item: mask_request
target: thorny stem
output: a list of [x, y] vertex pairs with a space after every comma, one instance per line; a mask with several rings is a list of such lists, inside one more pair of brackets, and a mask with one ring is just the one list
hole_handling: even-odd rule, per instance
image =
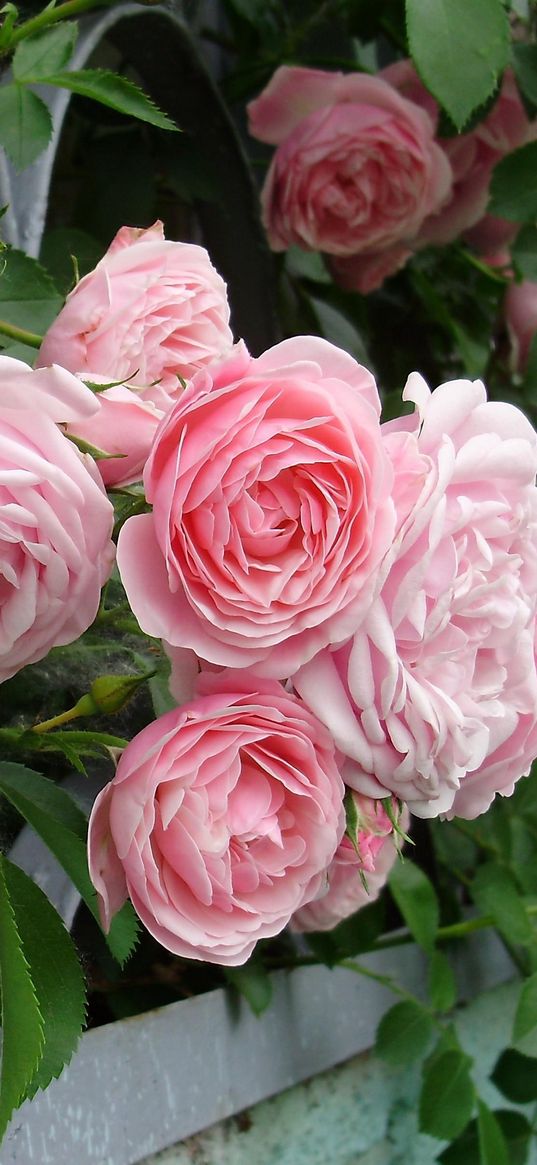
[[25, 21], [13, 30], [0, 48], [0, 53], [5, 54], [11, 52], [19, 42], [59, 21], [80, 15], [89, 10], [99, 7], [111, 6], [114, 0], [66, 0], [54, 8], [48, 8]]

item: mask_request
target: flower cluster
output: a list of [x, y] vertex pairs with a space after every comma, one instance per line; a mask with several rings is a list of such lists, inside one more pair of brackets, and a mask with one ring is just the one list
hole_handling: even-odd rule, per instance
[[[422, 817], [481, 814], [497, 792], [509, 794], [537, 753], [537, 677], [535, 650], [537, 599], [537, 435], [517, 407], [488, 401], [481, 382], [452, 381], [431, 392], [419, 374], [411, 375], [403, 396], [415, 413], [381, 425], [378, 389], [371, 373], [338, 347], [316, 337], [295, 337], [253, 358], [242, 341], [232, 347], [224, 287], [203, 249], [165, 241], [159, 224], [145, 232], [123, 229], [102, 261], [72, 293], [41, 347], [39, 365], [60, 352], [73, 371], [3, 362], [5, 446], [3, 629], [7, 675], [85, 630], [95, 613], [100, 587], [110, 569], [111, 510], [96, 466], [107, 484], [142, 478], [149, 511], [128, 517], [119, 534], [117, 563], [130, 606], [145, 633], [160, 639], [171, 661], [171, 690], [178, 706], [148, 726], [124, 749], [114, 778], [97, 798], [89, 826], [89, 861], [105, 927], [128, 896], [152, 935], [177, 954], [229, 965], [245, 962], [258, 939], [275, 935], [288, 923], [296, 930], [327, 929], [380, 892], [412, 813]], [[76, 450], [65, 429], [121, 456], [95, 464]], [[429, 134], [437, 178], [423, 165], [428, 190], [446, 169]], [[93, 392], [85, 385], [115, 377], [127, 376], [127, 383]], [[7, 455], [24, 427], [16, 469]], [[345, 823], [350, 798], [355, 828]], [[40, 420], [31, 424], [29, 401]]]
[[[509, 794], [537, 753], [537, 434], [517, 407], [488, 401], [481, 382], [451, 381], [431, 392], [420, 375], [412, 373], [402, 397], [415, 412], [382, 425], [378, 389], [371, 373], [335, 345], [308, 335], [286, 340], [254, 359], [241, 340], [233, 347], [225, 287], [203, 248], [165, 240], [158, 224], [146, 231], [123, 228], [100, 263], [73, 291], [42, 344], [37, 370], [1, 357], [0, 453], [2, 461], [2, 679], [80, 635], [91, 623], [112, 564], [112, 508], [104, 490], [143, 479], [147, 511], [127, 517], [118, 536], [117, 563], [131, 609], [145, 634], [160, 639], [171, 662], [170, 689], [178, 705], [145, 728], [125, 747], [113, 779], [97, 798], [89, 824], [89, 863], [105, 928], [128, 896], [151, 934], [175, 954], [233, 966], [246, 961], [258, 940], [278, 934], [288, 923], [297, 931], [329, 928], [380, 893], [410, 816], [480, 815], [498, 793]], [[300, 82], [301, 120], [296, 124], [290, 103], [281, 133], [305, 156], [321, 131], [349, 162], [348, 134], [359, 126], [362, 143], [349, 172], [363, 199], [346, 208], [364, 248], [400, 248], [403, 236], [386, 177], [375, 187], [379, 155], [390, 171], [408, 151], [400, 201], [409, 235], [440, 227], [441, 206], [460, 230], [464, 175], [454, 191], [448, 154], [435, 140], [428, 102], [418, 109], [417, 83], [406, 65], [390, 79], [311, 77], [307, 70], [282, 69], [254, 107], [255, 125], [269, 137], [283, 113], [282, 96]], [[305, 213], [302, 224], [322, 223], [323, 245], [347, 262], [340, 207], [323, 161], [312, 174], [291, 173], [286, 196], [309, 191], [317, 214]], [[75, 447], [82, 438], [109, 454], [96, 462]], [[475, 139], [471, 154], [488, 176], [490, 157]], [[279, 206], [274, 238], [284, 246], [286, 215]], [[283, 154], [275, 162], [269, 188], [276, 199]], [[318, 241], [294, 221], [295, 237], [316, 246]], [[492, 149], [492, 113], [480, 129]]]
[[501, 158], [536, 137], [536, 122], [530, 124], [510, 70], [505, 73], [497, 99], [487, 116], [469, 132], [444, 139], [439, 134], [439, 107], [419, 78], [412, 63], [406, 59], [387, 67], [374, 77], [356, 73], [347, 75], [293, 66], [280, 66], [261, 95], [249, 104], [251, 135], [277, 147], [262, 192], [264, 221], [273, 250], [284, 250], [292, 245], [324, 253], [335, 280], [347, 289], [370, 293], [404, 265], [413, 253], [428, 244], [443, 245], [462, 236], [487, 260], [497, 262], [516, 233], [516, 226], [486, 214], [492, 170]]

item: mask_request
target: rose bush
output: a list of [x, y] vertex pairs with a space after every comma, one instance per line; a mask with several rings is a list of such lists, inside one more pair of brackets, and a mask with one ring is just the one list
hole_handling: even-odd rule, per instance
[[58, 366], [34, 371], [18, 360], [0, 355], [0, 496], [1, 500], [0, 681], [8, 679], [26, 665], [44, 657], [51, 648], [74, 641], [90, 626], [97, 612], [101, 588], [111, 572], [115, 549], [111, 541], [114, 509], [104, 493], [96, 465], [89, 456], [80, 454], [55, 422], [74, 421], [77, 417], [91, 415], [97, 406], [93, 395], [73, 376]]
[[137, 735], [123, 752], [113, 781], [98, 796], [90, 818], [88, 844], [90, 874], [98, 893], [105, 928], [128, 895], [146, 927], [162, 945], [179, 955], [227, 965], [245, 963], [258, 939], [278, 934], [295, 911], [316, 894], [344, 830], [343, 788], [330, 735], [302, 704], [275, 682], [252, 679], [247, 674], [225, 674], [202, 677], [199, 698], [159, 718]]
[[378, 569], [393, 534], [392, 470], [380, 436], [378, 393], [372, 376], [344, 352], [320, 339], [300, 337], [280, 344], [254, 360], [242, 345], [219, 368], [199, 373], [160, 426], [144, 474], [146, 495], [154, 511], [128, 519], [118, 542], [118, 566], [132, 608], [144, 630], [178, 648], [190, 647], [211, 663], [241, 667], [255, 665], [276, 678], [285, 678], [325, 644], [346, 639], [372, 600]]
[[[331, 256], [361, 255], [368, 289], [372, 283], [371, 258], [377, 268], [381, 256], [396, 249], [399, 266], [404, 260], [406, 241], [416, 236], [425, 218], [439, 209], [451, 193], [451, 170], [444, 153], [434, 141], [434, 125], [427, 113], [405, 98], [380, 77], [326, 72], [284, 65], [277, 70], [263, 93], [249, 105], [250, 131], [254, 137], [277, 146], [262, 192], [263, 215], [272, 248], [279, 251], [293, 244], [307, 250], [320, 250]], [[382, 279], [377, 272], [375, 285]]]
[[516, 780], [530, 769], [537, 741], [537, 677], [534, 648], [537, 601], [537, 435], [527, 419], [512, 405], [487, 401], [482, 383], [465, 381], [444, 384], [431, 395], [421, 377], [413, 373], [403, 395], [418, 406], [415, 416], [384, 425], [385, 441], [394, 465], [398, 531], [385, 565], [387, 573], [381, 593], [349, 644], [332, 654], [326, 651], [297, 674], [295, 687], [332, 732], [338, 746], [349, 758], [342, 770], [346, 783], [370, 796], [398, 795], [420, 817], [457, 814], [471, 818], [486, 811], [496, 792], [511, 793]]
[[[360, 909], [376, 900], [398, 855], [399, 849], [393, 825], [380, 801], [354, 793], [353, 797], [358, 819], [357, 845], [353, 844], [347, 833], [343, 838], [326, 873], [324, 885], [318, 895], [299, 909], [292, 917], [291, 926], [295, 931], [304, 932], [330, 930]], [[399, 829], [405, 832], [409, 823], [409, 815], [405, 808], [399, 822]], [[397, 812], [395, 804], [392, 812]]]

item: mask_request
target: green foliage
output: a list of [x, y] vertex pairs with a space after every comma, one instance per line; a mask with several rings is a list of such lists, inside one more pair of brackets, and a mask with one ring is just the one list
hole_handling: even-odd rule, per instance
[[533, 931], [513, 876], [508, 870], [493, 862], [487, 862], [477, 870], [471, 889], [472, 897], [482, 913], [491, 915], [499, 931], [509, 943], [528, 945], [533, 941]]
[[462, 129], [475, 109], [484, 104], [495, 88], [509, 58], [509, 28], [506, 10], [501, 0], [473, 0], [470, 5], [464, 0], [406, 0], [407, 29], [411, 53], [419, 73], [427, 86], [449, 115], [458, 130]]
[[258, 961], [248, 962], [245, 966], [225, 968], [225, 976], [228, 982], [246, 999], [254, 1014], [259, 1016], [266, 1010], [270, 1003], [272, 996], [272, 981], [264, 965]]
[[449, 1012], [456, 1002], [456, 985], [454, 975], [450, 964], [446, 956], [440, 950], [435, 950], [432, 954], [429, 966], [428, 983], [428, 989], [432, 1007], [439, 1012]]
[[537, 973], [533, 973], [522, 985], [513, 1026], [513, 1039], [515, 1043], [521, 1041], [537, 1028]]
[[537, 187], [534, 180], [537, 169], [537, 142], [530, 143], [509, 154], [499, 162], [494, 171], [491, 184], [491, 199], [488, 209], [489, 213], [517, 222], [528, 222], [537, 218]]
[[49, 275], [39, 263], [18, 250], [10, 249], [1, 255], [0, 282], [0, 316], [9, 323], [33, 331], [44, 332], [58, 313], [62, 304], [62, 298]]
[[37, 80], [41, 83], [67, 89], [81, 96], [92, 99], [121, 113], [147, 123], [160, 129], [177, 131], [178, 127], [150, 101], [148, 97], [132, 82], [121, 76], [103, 69], [95, 70], [86, 69], [77, 71], [50, 72], [37, 78], [27, 78], [27, 80]]
[[438, 900], [433, 886], [423, 871], [415, 864], [406, 859], [396, 863], [392, 869], [389, 879], [390, 890], [405, 921], [415, 940], [427, 953], [432, 953], [437, 932], [439, 915]]
[[70, 59], [76, 42], [78, 31], [76, 23], [67, 21], [56, 25], [21, 42], [15, 50], [12, 66], [16, 81], [35, 82], [64, 68]]
[[9, 876], [6, 880], [7, 860], [2, 856], [0, 860], [0, 978], [2, 993], [2, 1071], [0, 1085], [0, 1136], [3, 1135], [13, 1109], [21, 1103], [27, 1095], [43, 1054], [44, 1036], [44, 1023], [18, 925], [16, 912], [10, 892]]
[[41, 890], [17, 867], [2, 856], [0, 860], [0, 970], [2, 993], [2, 1076], [0, 1090], [0, 1136], [4, 1131], [12, 1110], [39, 1088], [45, 1088], [70, 1059], [81, 1033], [85, 1014], [85, 999], [83, 974], [72, 942], [59, 917]]
[[433, 1034], [433, 1020], [431, 1014], [425, 1007], [415, 1000], [405, 1000], [395, 1004], [380, 1020], [376, 1035], [375, 1050], [380, 1057], [393, 1065], [404, 1066], [421, 1058], [429, 1045]]
[[40, 97], [20, 84], [14, 83], [3, 85], [0, 89], [0, 144], [9, 156], [16, 170], [23, 170], [29, 166], [48, 145], [52, 134], [52, 120], [47, 107]]
[[[65, 791], [40, 774], [17, 764], [0, 762], [0, 790], [36, 831], [69, 875], [92, 914], [99, 922], [99, 915], [95, 892], [89, 878], [86, 854], [86, 818]], [[136, 943], [138, 930], [134, 913], [127, 902], [113, 921], [107, 939], [111, 952], [120, 964], [125, 962]]]
[[[531, 1127], [526, 1117], [519, 1113], [511, 1110], [496, 1110], [493, 1115], [495, 1123], [501, 1131], [504, 1143], [507, 1147], [509, 1165], [525, 1165], [527, 1160], [531, 1135]], [[484, 1160], [480, 1157], [481, 1147], [479, 1136], [478, 1120], [474, 1119], [460, 1136], [440, 1154], [437, 1160], [445, 1165], [477, 1165]], [[501, 1145], [500, 1153], [504, 1152], [504, 1145]], [[498, 1159], [498, 1165], [501, 1165], [501, 1155]]]
[[491, 1078], [494, 1084], [508, 1100], [518, 1104], [525, 1104], [537, 1100], [537, 1059], [524, 1055], [516, 1050], [508, 1048], [498, 1058]]
[[514, 70], [520, 88], [523, 94], [533, 106], [537, 105], [537, 44], [513, 44], [512, 54]]
[[477, 1102], [478, 1110], [478, 1137], [480, 1160], [481, 1165], [510, 1165], [508, 1150], [501, 1126], [495, 1115], [479, 1097]]
[[419, 1122], [421, 1131], [442, 1140], [451, 1140], [458, 1136], [470, 1119], [474, 1107], [475, 1091], [470, 1073], [472, 1059], [462, 1051], [457, 1049], [448, 1050], [433, 1058], [424, 1071], [419, 1110]]
[[521, 229], [512, 245], [511, 251], [512, 257], [521, 276], [530, 280], [537, 281], [537, 228], [532, 224], [528, 224]]

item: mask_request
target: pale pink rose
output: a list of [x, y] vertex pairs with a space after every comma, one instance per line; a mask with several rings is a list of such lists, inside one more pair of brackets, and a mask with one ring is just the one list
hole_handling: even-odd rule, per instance
[[382, 427], [395, 470], [394, 497], [397, 509], [397, 533], [384, 567], [387, 573], [380, 595], [350, 642], [332, 654], [325, 650], [293, 678], [297, 690], [330, 729], [338, 747], [348, 758], [341, 771], [347, 784], [371, 796], [397, 795], [420, 817], [457, 813], [472, 817], [486, 810], [496, 792], [511, 793], [514, 782], [528, 771], [537, 745], [537, 677], [534, 646], [537, 602], [537, 436], [526, 417], [512, 405], [488, 401], [481, 382], [456, 381], [442, 385], [431, 395], [422, 378], [413, 373], [402, 396], [417, 405], [417, 413]]
[[300, 337], [283, 342], [254, 360], [242, 344], [219, 368], [199, 374], [159, 427], [144, 476], [145, 492], [154, 512], [129, 519], [121, 531], [117, 560], [131, 606], [143, 630], [175, 647], [188, 647], [210, 663], [239, 667], [253, 666], [276, 678], [285, 678], [327, 643], [344, 641], [356, 626], [374, 594], [379, 565], [392, 539], [394, 516], [390, 497], [392, 470], [381, 439], [378, 394], [372, 375], [343, 351], [316, 337]]
[[273, 250], [282, 250], [293, 244], [307, 250], [319, 250], [335, 256], [365, 255], [399, 246], [416, 235], [426, 217], [438, 209], [450, 194], [452, 172], [444, 154], [434, 140], [434, 126], [428, 114], [381, 78], [355, 73], [347, 75], [284, 65], [278, 69], [262, 94], [248, 106], [251, 135], [277, 146], [262, 193], [263, 217]]
[[198, 245], [165, 240], [161, 221], [148, 229], [122, 228], [95, 269], [84, 277], [68, 296], [64, 307], [46, 334], [37, 359], [41, 365], [56, 361], [76, 373], [101, 374], [109, 381], [125, 381], [143, 389], [141, 397], [165, 411], [182, 391], [181, 378], [186, 379], [228, 351], [233, 342], [229, 324], [229, 308], [224, 281], [211, 264], [207, 251]]
[[344, 830], [343, 789], [330, 736], [301, 703], [275, 682], [260, 680], [243, 672], [202, 677], [200, 697], [156, 720], [135, 737], [122, 754], [114, 780], [97, 797], [89, 823], [89, 866], [105, 929], [128, 895], [147, 929], [164, 946], [178, 955], [229, 966], [245, 963], [258, 940], [278, 934], [301, 905], [316, 894]]
[[[536, 124], [530, 123], [521, 101], [512, 71], [508, 69], [504, 74], [498, 97], [488, 115], [470, 131], [439, 141], [453, 172], [452, 195], [421, 224], [414, 245], [414, 249], [426, 245], [444, 245], [456, 239], [484, 218], [489, 197], [491, 175], [496, 164], [507, 154], [520, 147], [535, 136]], [[419, 78], [411, 62], [406, 59], [381, 71], [380, 77], [395, 87], [401, 94], [415, 102], [437, 123], [438, 106]], [[487, 250], [481, 251], [479, 233], [467, 239], [483, 254], [492, 253], [489, 239], [483, 240]], [[500, 251], [507, 241], [505, 236], [493, 249]], [[497, 235], [502, 220], [495, 220]], [[505, 223], [506, 232], [514, 225]]]
[[44, 657], [51, 648], [74, 641], [88, 628], [97, 613], [101, 588], [111, 571], [115, 551], [110, 538], [113, 524], [113, 511], [92, 458], [81, 455], [57, 424], [91, 414], [96, 407], [93, 394], [66, 370], [56, 367], [33, 370], [19, 361], [0, 356], [0, 491], [1, 498], [0, 641], [0, 682], [9, 678], [26, 665]]
[[[318, 896], [300, 908], [291, 919], [291, 929], [300, 932], [323, 931], [332, 929], [342, 921], [377, 899], [399, 852], [398, 838], [381, 802], [354, 792], [360, 826], [357, 838], [357, 848], [345, 834], [325, 875], [324, 883]], [[405, 807], [400, 817], [399, 828], [405, 833], [409, 823], [409, 814]]]
[[512, 360], [514, 368], [520, 372], [524, 371], [527, 363], [533, 339], [537, 332], [537, 282], [526, 280], [519, 284], [513, 283], [508, 287], [505, 297], [503, 309], [504, 316], [512, 346]]
[[[159, 423], [165, 413], [150, 401], [142, 399], [137, 393], [122, 385], [95, 394], [98, 410], [92, 417], [69, 425], [67, 430], [112, 457], [98, 460], [98, 469], [107, 488], [124, 486], [141, 479], [146, 461]], [[98, 383], [104, 378], [94, 375], [94, 382]]]

